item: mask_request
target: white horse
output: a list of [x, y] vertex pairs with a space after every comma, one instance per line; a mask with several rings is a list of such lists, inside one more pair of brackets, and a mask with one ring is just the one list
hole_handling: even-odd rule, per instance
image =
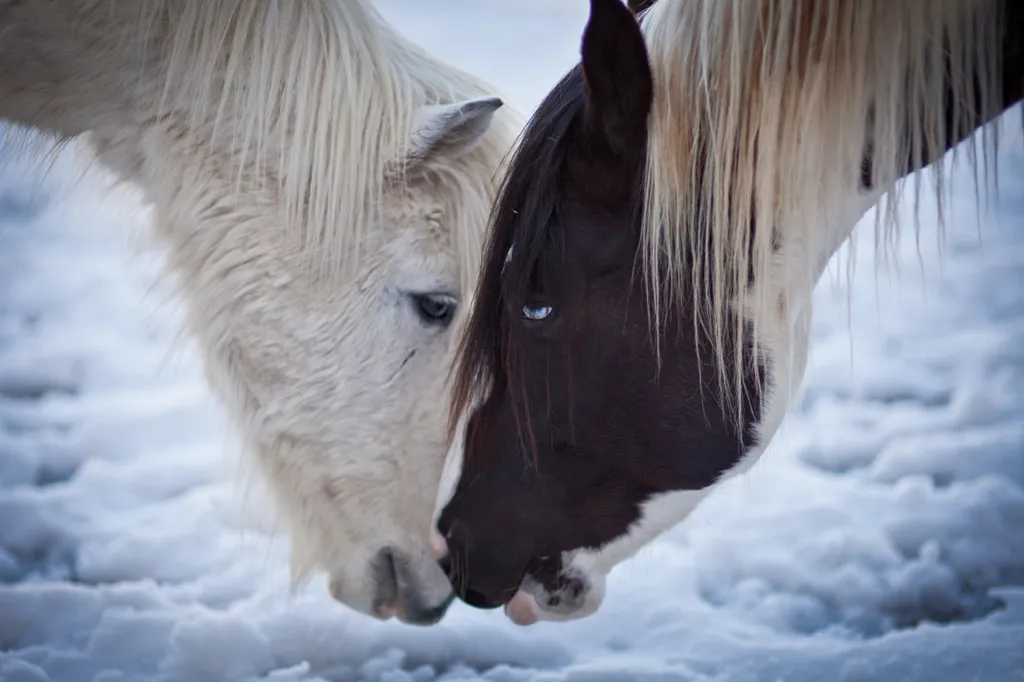
[[297, 582], [318, 568], [328, 572], [331, 595], [360, 612], [418, 623], [436, 622], [451, 602], [451, 587], [428, 548], [431, 512], [446, 451], [445, 385], [464, 296], [476, 278], [481, 240], [502, 160], [520, 128], [520, 119], [484, 84], [428, 55], [392, 30], [366, 0], [240, 1], [236, 0], [0, 0], [0, 117], [63, 141], [89, 132], [99, 159], [123, 180], [138, 183], [155, 209], [155, 230], [186, 306], [186, 325], [198, 343], [209, 382], [239, 428], [256, 469], [264, 475], [291, 532], [293, 579]]

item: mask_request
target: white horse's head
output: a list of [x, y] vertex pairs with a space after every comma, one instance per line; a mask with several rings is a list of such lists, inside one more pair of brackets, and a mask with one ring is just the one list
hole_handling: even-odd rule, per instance
[[427, 544], [440, 470], [446, 450], [446, 382], [468, 293], [464, 287], [466, 260], [456, 230], [457, 188], [447, 184], [444, 168], [454, 169], [487, 131], [500, 99], [484, 98], [421, 109], [417, 115], [404, 180], [385, 185], [379, 225], [367, 232], [366, 257], [348, 285], [333, 289], [319, 289], [281, 309], [282, 320], [272, 326], [289, 335], [302, 328], [310, 331], [306, 339], [271, 338], [266, 320], [254, 334], [268, 340], [261, 363], [291, 374], [274, 385], [268, 400], [280, 407], [269, 430], [298, 440], [273, 445], [271, 480], [290, 517], [297, 574], [318, 565], [328, 571], [332, 596], [345, 604], [381, 617], [394, 615], [411, 622], [429, 622], [441, 617], [453, 597], [450, 585]]
[[487, 96], [416, 108], [400, 161], [388, 164], [359, 239], [351, 268], [343, 269], [297, 240], [276, 193], [261, 190], [221, 214], [203, 210], [232, 196], [232, 186], [216, 173], [191, 180], [179, 174], [185, 163], [161, 143], [163, 159], [154, 162], [153, 185], [178, 193], [178, 184], [194, 183], [200, 194], [170, 209], [165, 228], [190, 314], [190, 325], [204, 353], [209, 378], [241, 426], [258, 473], [266, 481], [291, 534], [293, 576], [297, 581], [317, 570], [326, 571], [331, 596], [362, 613], [423, 624], [437, 621], [452, 601], [452, 587], [429, 547], [431, 515], [448, 443], [446, 386], [470, 283], [476, 275], [479, 246], [489, 206], [489, 181], [512, 134], [507, 121], [496, 118], [503, 101]]
[[334, 597], [361, 612], [419, 623], [435, 622], [451, 601], [451, 586], [429, 550], [431, 515], [446, 450], [447, 379], [465, 299], [475, 282], [483, 237], [499, 167], [520, 129], [518, 119], [483, 83], [433, 58], [394, 32], [365, 0], [309, 0], [293, 3], [210, 0], [64, 0], [51, 3], [0, 3], [0, 117], [66, 137], [90, 131], [101, 160], [123, 178], [139, 183], [154, 207], [155, 229], [184, 300], [187, 326], [198, 344], [210, 382], [240, 428], [254, 469], [265, 479], [292, 536], [293, 578], [323, 569]]

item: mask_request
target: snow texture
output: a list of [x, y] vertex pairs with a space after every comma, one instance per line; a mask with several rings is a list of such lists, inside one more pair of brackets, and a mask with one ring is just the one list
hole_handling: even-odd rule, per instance
[[[998, 200], [976, 222], [971, 180], [962, 172], [942, 246], [927, 210], [919, 250], [909, 231], [900, 245], [900, 270], [875, 274], [870, 217], [858, 232], [855, 276], [848, 287], [840, 257], [818, 288], [813, 350], [802, 411], [790, 418], [761, 464], [711, 497], [691, 518], [612, 574], [606, 604], [583, 621], [516, 628], [500, 614], [457, 605], [432, 629], [371, 621], [331, 601], [320, 578], [291, 597], [288, 590], [286, 545], [257, 505], [241, 505], [236, 445], [204, 384], [194, 351], [176, 332], [177, 302], [154, 277], [158, 255], [140, 239], [149, 218], [132, 189], [112, 189], [102, 173], [84, 174], [68, 152], [44, 176], [39, 163], [10, 152], [0, 162], [0, 681], [5, 682], [91, 682], [239, 680], [424, 682], [431, 680], [582, 682], [1019, 682], [1024, 680], [1024, 149], [1016, 112], [1008, 117]], [[530, 110], [576, 57], [587, 3], [542, 0], [383, 0], [385, 15], [422, 44], [503, 87], [524, 110]]]

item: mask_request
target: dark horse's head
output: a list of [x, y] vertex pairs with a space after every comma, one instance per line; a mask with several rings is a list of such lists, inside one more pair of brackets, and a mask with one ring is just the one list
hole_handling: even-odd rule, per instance
[[[442, 484], [436, 543], [458, 595], [479, 608], [504, 605], [515, 622], [578, 617], [597, 609], [609, 569], [687, 514], [715, 483], [753, 461], [778, 424], [789, 391], [806, 363], [807, 311], [813, 273], [889, 183], [928, 164], [1021, 96], [1024, 68], [1022, 3], [1009, 0], [986, 20], [1003, 27], [1003, 79], [971, 85], [969, 68], [950, 80], [974, 43], [943, 40], [942, 50], [965, 47], [937, 70], [929, 55], [942, 54], [928, 44], [911, 59], [901, 52], [910, 42], [882, 39], [870, 52], [894, 44], [893, 64], [904, 58], [914, 77], [947, 79], [941, 89], [928, 87], [894, 98], [891, 89], [916, 79], [862, 69], [850, 50], [865, 49], [853, 28], [818, 41], [818, 28], [832, 26], [827, 3], [802, 3], [813, 11], [789, 34], [802, 42], [793, 57], [788, 43], [764, 39], [762, 17], [742, 27], [721, 14], [722, 42], [745, 31], [754, 56], [775, 45], [756, 74], [773, 94], [781, 81], [841, 122], [864, 111], [871, 134], [854, 125], [840, 146], [825, 126], [811, 142], [805, 125], [777, 145], [770, 123], [780, 135], [791, 126], [769, 106], [744, 131], [772, 152], [763, 178], [783, 172], [797, 202], [777, 193], [778, 184], [720, 186], [738, 166], [752, 178], [759, 146], [730, 145], [727, 134], [751, 101], [737, 97], [722, 124], [676, 142], [694, 152], [671, 167], [695, 188], [686, 196], [685, 219], [704, 226], [688, 256], [651, 249], [646, 200], [648, 138], [661, 140], [665, 131], [647, 127], [654, 104], [654, 121], [700, 119], [677, 93], [656, 100], [645, 42], [634, 14], [618, 0], [593, 0], [582, 44], [582, 62], [554, 88], [529, 123], [494, 211], [484, 267], [457, 370], [453, 417], [457, 442]], [[843, 71], [851, 82], [871, 72], [874, 102], [858, 88], [832, 88], [829, 97], [816, 99], [806, 67], [811, 56], [857, 67]], [[726, 59], [696, 80], [711, 93], [734, 93], [730, 78], [753, 79], [744, 60]], [[645, 276], [653, 265], [697, 273], [667, 306]], [[720, 334], [722, 328], [742, 330], [752, 318], [762, 325], [756, 355], [743, 335]], [[709, 296], [700, 286], [736, 277], [726, 296]], [[729, 228], [727, 248], [705, 248], [703, 238]], [[708, 329], [705, 305], [734, 317]], [[744, 266], [743, 249], [759, 253], [759, 271]], [[730, 404], [724, 386], [737, 386], [742, 399]], [[839, 230], [815, 218], [812, 202]], [[802, 153], [834, 144], [827, 156]], [[788, 298], [790, 273], [799, 299]], [[899, 16], [918, 10], [896, 3]], [[634, 10], [654, 3], [634, 0]], [[708, 104], [695, 97], [693, 111]]]
[[[460, 478], [437, 523], [448, 552], [445, 561], [457, 592], [469, 604], [480, 607], [508, 606], [515, 621], [530, 622], [542, 610], [544, 618], [576, 617], [595, 610], [603, 593], [603, 575], [616, 563], [661, 530], [743, 458], [742, 427], [701, 387], [714, 381], [713, 352], [697, 352], [708, 340], [691, 324], [681, 324], [685, 309], [663, 318], [653, 332], [646, 288], [637, 273], [644, 154], [653, 87], [645, 45], [634, 15], [618, 0], [594, 0], [582, 43], [582, 63], [563, 78], [537, 110], [525, 132], [496, 208], [482, 278], [457, 371], [456, 414], [468, 411]], [[750, 424], [757, 416], [748, 412], [742, 419]]]

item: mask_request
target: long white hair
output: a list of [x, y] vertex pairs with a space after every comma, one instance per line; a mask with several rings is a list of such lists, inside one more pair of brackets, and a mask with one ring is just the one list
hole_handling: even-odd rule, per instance
[[[992, 0], [660, 0], [641, 16], [657, 93], [650, 118], [645, 185], [644, 270], [658, 318], [667, 305], [694, 306], [696, 322], [712, 334], [723, 386], [723, 398], [743, 399], [743, 354], [728, 358], [727, 342], [759, 344], [759, 322], [733, 313], [750, 280], [763, 282], [772, 269], [778, 240], [790, 246], [811, 244], [835, 217], [836, 202], [859, 191], [865, 152], [870, 151], [870, 168], [864, 169], [872, 185], [886, 191], [875, 231], [884, 248], [899, 226], [895, 205], [911, 158], [935, 172], [934, 198], [942, 207], [947, 189], [939, 160], [952, 141], [966, 137], [1001, 105], [1000, 4]], [[994, 173], [996, 135], [987, 131], [964, 144], [977, 179], [980, 168]], [[809, 297], [824, 264], [809, 249], [790, 276]], [[923, 178], [915, 180], [915, 228]], [[778, 302], [746, 302], [757, 310], [768, 310]]]
[[[196, 143], [229, 148], [240, 161], [238, 183], [269, 178], [276, 186], [283, 212], [282, 225], [290, 226], [314, 259], [309, 262], [327, 276], [349, 273], [357, 263], [366, 228], [377, 218], [382, 190], [387, 183], [401, 179], [416, 108], [494, 94], [484, 83], [428, 54], [388, 25], [367, 0], [146, 0], [111, 0], [118, 10], [138, 12], [139, 25], [153, 27], [139, 34], [167, 41], [156, 54], [168, 55], [162, 67], [164, 90], [155, 94], [156, 112], [183, 112]], [[496, 171], [521, 127], [517, 114], [507, 105], [497, 112], [492, 129], [472, 152], [445, 168], [436, 168], [436, 178], [453, 190], [439, 193], [449, 200], [465, 285], [473, 286]]]

